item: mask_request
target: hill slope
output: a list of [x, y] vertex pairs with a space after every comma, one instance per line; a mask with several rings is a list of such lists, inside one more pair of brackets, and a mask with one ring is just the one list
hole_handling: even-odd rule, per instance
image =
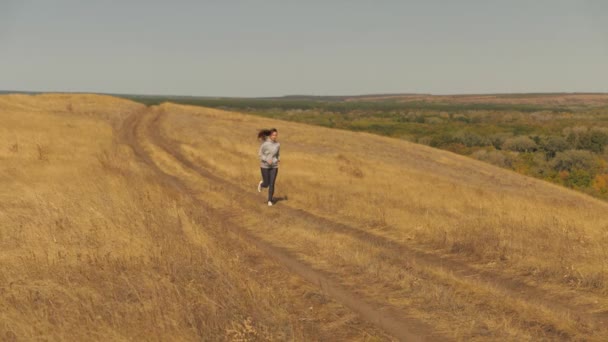
[[[580, 194], [443, 151], [388, 138], [279, 121], [211, 109], [166, 104], [150, 107], [109, 97], [85, 95], [0, 96], [2, 188], [0, 195], [2, 283], [0, 336], [23, 338], [96, 339], [247, 339], [312, 340], [427, 339], [506, 340], [573, 339], [601, 340], [608, 335], [606, 314], [607, 204]], [[282, 144], [282, 163], [277, 182], [278, 205], [269, 208], [255, 188], [258, 181], [256, 129], [277, 126]]]

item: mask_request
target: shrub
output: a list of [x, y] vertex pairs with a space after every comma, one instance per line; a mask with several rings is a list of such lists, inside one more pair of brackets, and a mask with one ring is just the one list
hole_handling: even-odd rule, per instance
[[570, 148], [570, 145], [567, 140], [562, 137], [556, 136], [551, 136], [547, 137], [540, 138], [540, 145], [541, 149], [545, 152], [545, 155], [547, 160], [551, 159], [555, 157], [557, 152], [561, 152], [566, 150]]
[[585, 188], [590, 186], [593, 178], [589, 171], [576, 168], [570, 172], [567, 181], [567, 185], [574, 187], [581, 188]]
[[430, 117], [425, 119], [425, 123], [430, 124], [440, 124], [444, 122], [445, 121], [438, 117]]
[[604, 147], [608, 142], [608, 135], [602, 131], [591, 130], [580, 135], [578, 144], [577, 148], [588, 150], [596, 153], [600, 153], [604, 151]]
[[534, 153], [519, 153], [515, 155], [513, 163], [513, 169], [517, 172], [528, 175], [534, 174], [538, 166], [536, 161], [538, 161]]
[[536, 143], [530, 138], [526, 136], [518, 136], [506, 140], [502, 145], [502, 149], [514, 151], [519, 152], [532, 152], [536, 151], [538, 147]]
[[484, 146], [488, 145], [488, 141], [479, 135], [475, 133], [469, 132], [461, 132], [463, 131], [456, 133], [453, 137], [453, 139], [457, 142], [461, 143], [468, 147], [479, 146]]
[[576, 126], [578, 127], [564, 129], [564, 133], [567, 137], [567, 140], [574, 148], [588, 150], [596, 153], [600, 153], [604, 151], [605, 147], [608, 143], [608, 131], [604, 128], [595, 128], [589, 129], [584, 126]]
[[599, 175], [596, 175], [596, 176], [593, 181], [592, 185], [595, 190], [602, 194], [604, 194], [608, 193], [608, 174], [603, 174]]
[[597, 165], [596, 159], [591, 152], [582, 150], [569, 150], [561, 152], [557, 152], [555, 157], [552, 162], [552, 166], [554, 170], [559, 171], [567, 171], [571, 172], [575, 169], [590, 170], [596, 169]]
[[493, 134], [489, 136], [489, 140], [491, 145], [495, 148], [499, 150], [501, 149], [504, 142], [511, 137], [512, 137], [512, 135], [507, 133], [499, 133], [497, 134]]
[[441, 147], [456, 142], [453, 137], [450, 134], [444, 133], [432, 137], [430, 142], [430, 146], [435, 147]]

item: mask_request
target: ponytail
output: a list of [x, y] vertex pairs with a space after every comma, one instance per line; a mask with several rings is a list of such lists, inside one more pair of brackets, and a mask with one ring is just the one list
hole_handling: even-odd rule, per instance
[[257, 135], [258, 140], [264, 140], [271, 134], [270, 130], [264, 129], [263, 129], [258, 132], [258, 137]]
[[262, 140], [263, 141], [273, 133], [278, 131], [277, 130], [276, 128], [272, 128], [270, 129], [263, 129], [259, 131], [257, 136], [258, 140]]

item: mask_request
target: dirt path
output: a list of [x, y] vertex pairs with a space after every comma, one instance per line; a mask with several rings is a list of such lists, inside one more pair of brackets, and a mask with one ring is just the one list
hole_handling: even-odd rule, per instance
[[[444, 336], [440, 336], [429, 326], [417, 320], [407, 317], [388, 306], [380, 306], [367, 300], [357, 293], [350, 291], [323, 271], [317, 270], [297, 258], [284, 248], [276, 246], [253, 235], [249, 230], [234, 219], [220, 210], [212, 208], [206, 203], [196, 198], [194, 192], [186, 186], [180, 178], [165, 172], [159, 167], [151, 155], [142, 144], [143, 140], [164, 150], [184, 166], [195, 171], [204, 177], [219, 181], [216, 177], [203, 169], [198, 168], [178, 153], [167, 149], [157, 130], [157, 125], [161, 115], [150, 108], [144, 111], [136, 113], [126, 119], [119, 133], [120, 139], [132, 148], [136, 157], [144, 163], [167, 183], [180, 189], [185, 193], [190, 194], [195, 202], [215, 214], [225, 217], [234, 233], [242, 237], [252, 245], [256, 247], [280, 263], [292, 272], [318, 287], [329, 297], [349, 308], [359, 314], [361, 318], [377, 326], [398, 339], [406, 341], [418, 341], [431, 340], [436, 341], [447, 340]], [[227, 186], [235, 189], [232, 184], [222, 183]], [[291, 209], [296, 215], [297, 209]], [[299, 213], [300, 217], [307, 214]]]
[[[596, 313], [590, 313], [594, 303], [575, 304], [576, 293], [572, 291], [556, 293], [528, 284], [521, 279], [485, 270], [476, 269], [466, 263], [413, 248], [385, 237], [365, 231], [363, 227], [358, 227], [333, 220], [302, 209], [293, 207], [285, 202], [281, 202], [281, 209], [295, 219], [300, 219], [306, 222], [311, 230], [338, 232], [366, 242], [380, 246], [384, 249], [391, 250], [397, 253], [387, 253], [385, 259], [387, 263], [404, 266], [412, 263], [420, 267], [424, 267], [448, 270], [461, 280], [481, 283], [496, 293], [518, 299], [555, 312], [567, 313], [577, 321], [586, 322], [598, 327], [608, 327], [608, 316], [606, 312]], [[210, 167], [200, 160], [195, 163], [189, 159], [180, 151], [178, 142], [171, 141], [162, 136], [160, 125], [164, 113], [160, 110], [151, 121], [149, 136], [154, 143], [176, 159], [182, 164], [200, 175], [226, 187], [232, 191], [240, 193], [254, 204], [258, 200], [257, 196], [251, 194], [245, 189], [214, 174], [209, 171]], [[251, 203], [246, 209], [255, 209], [256, 205]]]

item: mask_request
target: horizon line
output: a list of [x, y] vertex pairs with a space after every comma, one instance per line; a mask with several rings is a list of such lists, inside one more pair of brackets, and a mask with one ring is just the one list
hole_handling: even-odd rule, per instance
[[586, 91], [565, 91], [557, 92], [553, 91], [549, 92], [536, 91], [532, 92], [499, 92], [485, 93], [481, 92], [477, 93], [427, 93], [423, 92], [417, 93], [415, 92], [391, 93], [368, 93], [332, 95], [304, 94], [288, 94], [268, 96], [228, 96], [206, 95], [187, 95], [165, 94], [122, 93], [86, 91], [44, 91], [22, 90], [0, 90], [0, 95], [9, 94], [89, 94], [117, 96], [163, 97], [220, 98], [233, 99], [237, 98], [244, 99], [271, 99], [300, 97], [339, 98], [364, 97], [383, 96], [389, 97], [406, 96], [489, 96], [512, 95], [608, 95], [608, 92]]

